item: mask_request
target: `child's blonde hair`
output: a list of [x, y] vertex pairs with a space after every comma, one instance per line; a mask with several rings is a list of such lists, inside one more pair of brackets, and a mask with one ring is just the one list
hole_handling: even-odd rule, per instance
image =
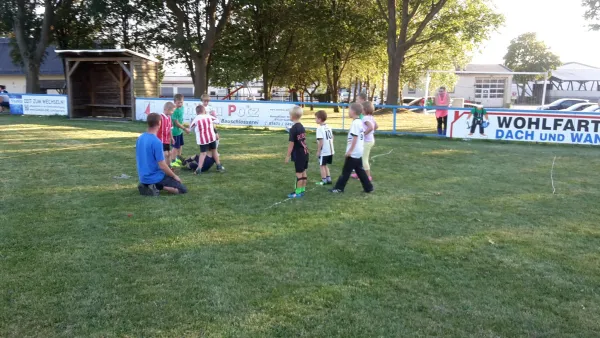
[[302, 107], [296, 106], [290, 110], [290, 116], [296, 119], [300, 119], [303, 115], [303, 109], [301, 108]]
[[178, 94], [174, 95], [174, 101], [184, 100], [182, 99], [184, 99], [184, 95], [182, 94]]
[[211, 98], [210, 95], [206, 94], [203, 94], [201, 97], [201, 99], [202, 101], [209, 100], [209, 102]]
[[363, 111], [364, 114], [367, 115], [373, 115], [375, 108], [372, 102], [368, 101], [362, 103]]
[[173, 102], [169, 102], [165, 103], [164, 107], [164, 111], [174, 110], [176, 106], [175, 105]]

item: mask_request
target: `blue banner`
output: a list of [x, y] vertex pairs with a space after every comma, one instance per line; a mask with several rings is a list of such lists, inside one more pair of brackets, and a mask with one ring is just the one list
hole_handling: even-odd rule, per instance
[[10, 113], [14, 115], [22, 115], [24, 114], [23, 107], [23, 102], [22, 95], [20, 94], [8, 94], [10, 107]]

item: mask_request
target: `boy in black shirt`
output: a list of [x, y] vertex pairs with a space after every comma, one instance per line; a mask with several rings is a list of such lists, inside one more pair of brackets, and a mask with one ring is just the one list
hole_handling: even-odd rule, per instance
[[289, 194], [287, 198], [299, 198], [304, 196], [306, 189], [307, 177], [306, 170], [308, 169], [309, 151], [306, 142], [306, 134], [305, 129], [301, 123], [299, 122], [303, 114], [302, 108], [297, 106], [290, 111], [290, 119], [294, 124], [289, 131], [289, 144], [285, 163], [289, 163], [290, 159], [295, 163], [296, 177], [297, 178], [295, 191]]

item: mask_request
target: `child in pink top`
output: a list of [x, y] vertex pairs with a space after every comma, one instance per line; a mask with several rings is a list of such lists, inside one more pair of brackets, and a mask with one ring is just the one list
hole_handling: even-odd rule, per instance
[[[446, 135], [448, 115], [448, 109], [437, 109], [436, 112], [437, 125], [437, 129], [438, 135]], [[440, 88], [436, 96], [435, 95], [434, 105], [440, 107], [446, 107], [450, 106], [451, 100], [450, 96], [447, 92], [445, 87], [440, 87]]]

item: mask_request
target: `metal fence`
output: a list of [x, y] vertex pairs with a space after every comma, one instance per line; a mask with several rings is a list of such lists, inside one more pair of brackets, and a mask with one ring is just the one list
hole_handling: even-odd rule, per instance
[[[376, 121], [379, 126], [378, 133], [382, 134], [405, 135], [426, 136], [439, 137], [436, 132], [437, 124], [435, 113], [435, 109], [442, 109], [456, 111], [469, 111], [471, 108], [440, 107], [430, 106], [412, 106], [390, 105], [375, 105], [376, 111], [374, 115]], [[298, 105], [304, 107], [304, 116], [302, 119], [302, 124], [309, 129], [313, 129], [317, 127], [313, 114], [320, 110], [325, 110], [328, 115], [327, 124], [333, 129], [337, 131], [347, 131], [352, 121], [348, 115], [348, 110], [351, 103], [295, 102], [285, 102], [285, 103]], [[227, 102], [255, 102], [277, 104], [281, 104], [281, 101], [237, 101], [233, 100]]]

